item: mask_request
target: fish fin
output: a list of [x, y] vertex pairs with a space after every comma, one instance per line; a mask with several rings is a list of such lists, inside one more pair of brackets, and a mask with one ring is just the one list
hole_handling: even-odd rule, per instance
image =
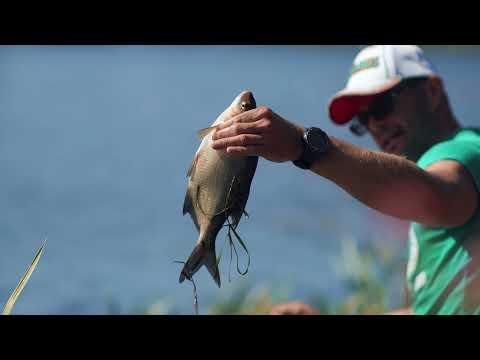
[[252, 174], [251, 177], [243, 178], [239, 178], [239, 183], [249, 184], [247, 186], [237, 187], [236, 194], [237, 199], [239, 199], [232, 210], [231, 214], [232, 222], [233, 227], [236, 228], [241, 220], [242, 215], [245, 215], [248, 219], [249, 215], [245, 209], [250, 194], [251, 182], [257, 166], [258, 161], [258, 157], [252, 157], [248, 162], [247, 169], [247, 173]]
[[207, 245], [204, 241], [196, 245], [190, 256], [186, 262], [182, 270], [180, 275], [179, 282], [182, 283], [186, 278], [190, 280], [195, 273], [204, 265], [208, 268], [207, 269], [217, 285], [220, 289], [221, 284], [220, 277], [215, 251], [215, 242], [213, 241]]
[[198, 138], [201, 140], [207, 136], [208, 134], [216, 129], [218, 125], [215, 126], [206, 128], [205, 128], [198, 131], [197, 134]]
[[238, 208], [233, 211], [232, 212], [230, 215], [232, 222], [232, 226], [235, 228], [237, 228], [243, 214], [243, 210], [240, 208]]
[[199, 157], [199, 153], [197, 153], [194, 158], [187, 173], [187, 177], [188, 177], [192, 180], [194, 179], [194, 175], [195, 173], [196, 167]]
[[238, 226], [243, 215], [245, 215], [248, 220], [249, 216], [249, 215], [244, 208], [238, 207], [231, 212], [230, 217], [232, 222], [232, 226], [236, 229]]
[[230, 216], [232, 220], [232, 224], [235, 229], [238, 225], [241, 219], [244, 214], [248, 215], [246, 212], [245, 207], [248, 200], [249, 195], [250, 191], [250, 188], [242, 188], [237, 186], [236, 194], [237, 200], [235, 200], [231, 209]]
[[183, 215], [189, 213], [198, 231], [200, 230], [200, 229], [197, 218], [192, 205], [192, 201], [190, 191], [187, 191], [186, 195], [185, 196], [183, 207]]
[[182, 212], [184, 216], [186, 213], [190, 213], [190, 212], [192, 208], [192, 204], [190, 194], [187, 190], [187, 192], [185, 196], [183, 207], [183, 211]]

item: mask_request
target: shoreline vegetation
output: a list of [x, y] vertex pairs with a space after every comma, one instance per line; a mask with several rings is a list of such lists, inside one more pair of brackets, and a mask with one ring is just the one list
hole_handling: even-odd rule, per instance
[[[233, 291], [228, 298], [220, 300], [214, 303], [203, 303], [201, 295], [199, 299], [200, 307], [205, 310], [200, 311], [200, 315], [268, 315], [275, 305], [291, 301], [301, 300], [315, 308], [322, 315], [378, 315], [407, 306], [406, 292], [402, 283], [395, 280], [396, 276], [405, 272], [406, 259], [393, 255], [393, 251], [371, 243], [361, 246], [354, 239], [342, 241], [341, 252], [333, 264], [332, 274], [337, 274], [336, 281], [340, 281], [345, 294], [341, 299], [335, 299], [324, 293], [316, 293], [305, 299], [291, 298], [288, 290], [280, 286], [254, 288], [252, 285], [240, 286]], [[195, 315], [192, 295], [192, 306], [190, 311], [176, 309], [174, 304], [169, 303], [161, 298], [149, 305], [136, 307], [134, 313], [141, 315]], [[121, 314], [118, 306], [109, 306], [109, 315], [115, 315]]]

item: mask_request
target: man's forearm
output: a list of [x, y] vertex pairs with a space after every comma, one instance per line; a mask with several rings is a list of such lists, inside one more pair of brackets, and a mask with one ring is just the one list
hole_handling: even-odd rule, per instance
[[370, 151], [336, 139], [332, 137], [333, 147], [330, 153], [321, 158], [313, 165], [312, 170], [319, 175], [331, 180], [364, 204], [385, 214], [407, 220], [420, 222], [426, 224], [432, 224], [436, 223], [434, 208], [440, 206], [437, 201], [439, 185], [434, 178], [411, 161], [399, 156], [378, 152]]

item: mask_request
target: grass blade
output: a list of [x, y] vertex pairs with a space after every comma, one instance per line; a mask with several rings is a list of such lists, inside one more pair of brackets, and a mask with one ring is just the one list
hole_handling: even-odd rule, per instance
[[43, 252], [44, 248], [46, 244], [46, 238], [45, 240], [35, 256], [31, 264], [13, 292], [10, 297], [7, 301], [5, 306], [2, 312], [2, 315], [10, 315], [13, 307], [16, 301], [29, 279], [31, 275], [35, 269], [38, 263]]

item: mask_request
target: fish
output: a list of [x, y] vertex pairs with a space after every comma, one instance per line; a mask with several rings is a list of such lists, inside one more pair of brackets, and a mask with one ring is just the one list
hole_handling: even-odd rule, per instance
[[237, 227], [243, 214], [247, 214], [245, 209], [250, 193], [251, 184], [257, 167], [258, 156], [246, 156], [230, 155], [224, 150], [214, 150], [211, 146], [213, 132], [219, 124], [239, 114], [256, 108], [256, 101], [251, 91], [245, 89], [233, 101], [217, 118], [210, 127], [200, 130], [197, 134], [202, 141], [195, 155], [187, 175], [188, 179], [188, 185], [183, 206], [183, 215], [189, 213], [199, 234], [196, 245], [181, 271], [179, 282], [182, 283], [185, 279], [192, 280], [192, 276], [204, 265], [219, 288], [221, 287], [221, 282], [216, 255], [215, 244], [217, 236], [226, 221], [230, 218], [233, 229]]

